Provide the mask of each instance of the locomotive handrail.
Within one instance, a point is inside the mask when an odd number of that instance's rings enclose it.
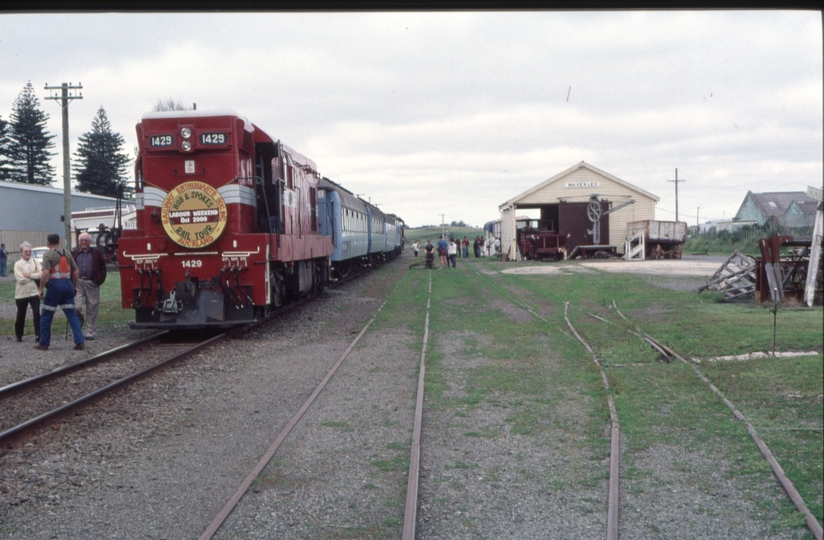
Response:
[[[228,251],[224,251],[222,254],[223,257],[247,257],[251,255],[260,254],[260,245],[258,245],[256,251],[234,251],[232,252]]]
[[[150,254],[132,255],[128,255],[124,248],[123,256],[130,258],[134,260],[155,260],[163,256],[170,255],[167,253]]]

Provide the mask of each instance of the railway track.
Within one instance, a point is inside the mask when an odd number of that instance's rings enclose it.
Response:
[[[374,315],[347,347],[345,351],[332,366],[311,394],[287,423],[282,428],[263,456],[258,461],[251,471],[245,478],[234,493],[217,514],[200,536],[200,540],[210,540],[217,532],[221,526],[237,505],[255,480],[272,459],[279,448],[312,404],[347,357],[370,327],[374,321]],[[377,313],[382,308],[378,308]]]
[[[619,536],[619,520],[620,506],[619,502],[620,468],[620,425],[617,411],[608,379],[603,366],[599,361],[594,351],[575,330],[566,314],[570,304],[566,303],[564,311],[564,317],[568,326],[578,340],[592,356],[597,367],[602,381],[608,405],[610,424],[610,447],[607,515],[607,525],[605,533],[606,540],[617,540]],[[510,301],[545,323],[550,321],[542,315],[533,307],[515,298],[509,293],[500,288],[498,292]],[[472,265],[473,269],[478,275],[482,274]]]
[[[344,361],[366,333],[385,303],[385,301],[350,343],[342,354],[332,366],[314,390],[288,422],[281,429],[268,449],[241,483],[233,494],[212,520],[200,536],[198,540],[209,540],[217,534],[223,524],[262,472],[273,458],[278,450]],[[418,504],[418,486],[420,462],[420,445],[424,396],[425,360],[429,326],[429,310],[431,302],[432,281],[430,276],[428,292],[426,316],[417,387],[413,432],[410,450],[410,465],[408,471],[407,491],[404,506],[403,539],[413,540],[415,536],[416,513]]]
[[[591,355],[599,371],[607,398],[611,423],[611,440],[607,530],[606,535],[607,540],[617,540],[619,536],[619,523],[620,499],[619,495],[620,475],[620,426],[618,420],[618,411],[613,400],[609,382],[605,369],[593,347],[577,332],[568,315],[568,311],[570,307],[587,316],[617,327],[631,335],[641,339],[668,361],[676,360],[691,368],[695,374],[730,410],[737,420],[743,422],[761,454],[770,466],[774,476],[789,499],[804,516],[807,527],[817,540],[822,540],[824,536],[821,525],[814,516],[766,444],[753,426],[735,405],[730,402],[693,362],[687,360],[672,349],[639,329],[633,329],[567,303],[564,305],[564,318],[572,334]],[[531,306],[515,298],[502,288],[498,292],[523,309],[544,322],[549,322]],[[626,324],[627,319],[620,311],[614,301],[611,307]]]
[[[695,364],[689,361],[672,349],[644,332],[632,330],[598,315],[576,308],[581,312],[602,322],[616,326],[636,337],[642,339],[658,352],[668,359],[676,359],[690,368],[695,374],[730,410],[735,418],[746,426],[748,432],[764,458],[768,463],[775,477],[784,492],[797,509],[805,518],[806,526],[817,540],[824,540],[824,531],[821,525],[809,509],[799,493],[787,476],[775,457],[752,424],[733,403],[729,401],[719,389],[705,376]],[[570,328],[578,339],[590,352],[595,357],[595,353],[585,341],[578,334],[564,312]],[[618,312],[621,317],[626,318]]]
[[[197,338],[176,336],[170,331],[162,331],[82,360],[0,388],[0,406],[4,412],[0,420],[0,448],[13,449],[15,444],[27,438],[30,434],[66,417],[91,404],[180,360],[228,338],[258,327],[315,299],[320,293],[314,293],[271,311],[267,316],[253,325],[238,328],[202,339],[202,334],[183,334],[187,336],[201,335]],[[358,273],[336,281],[330,288],[337,288],[364,274]]]
[[[202,349],[226,338],[226,332],[204,340],[200,338],[193,342],[170,338],[169,332],[160,332],[83,360],[25,380],[0,388],[0,404],[4,412],[0,422],[0,444],[9,450],[35,430],[41,429],[110,394]]]
[[[371,523],[384,524],[379,519],[391,514],[391,525],[385,525],[386,530],[393,530],[396,534],[402,528],[404,538],[430,538],[435,531],[441,534],[459,531],[443,509],[452,507],[464,511],[458,504],[452,505],[442,503],[437,513],[432,511],[433,493],[440,497],[446,490],[437,491],[438,485],[443,486],[446,478],[460,479],[466,483],[467,488],[459,487],[455,489],[473,490],[471,497],[492,497],[500,494],[505,490],[496,486],[492,489],[476,491],[478,483],[466,482],[465,476],[486,476],[489,468],[482,463],[479,468],[471,469],[467,467],[475,467],[471,449],[463,455],[449,457],[448,465],[452,467],[454,476],[439,475],[438,464],[433,462],[443,432],[439,430],[437,409],[427,410],[428,419],[423,417],[423,382],[425,377],[439,376],[443,374],[437,360],[430,369],[431,375],[426,373],[427,338],[437,356],[443,343],[444,334],[450,331],[443,322],[443,312],[436,311],[432,329],[428,325],[428,309],[432,292],[432,276],[436,282],[442,277],[438,274],[426,272],[426,278],[416,282],[414,326],[410,326],[407,331],[415,334],[414,340],[419,345],[410,355],[404,355],[403,372],[399,371],[400,363],[388,363],[385,348],[381,358],[375,357],[371,350],[375,337],[386,331],[386,327],[369,326],[363,322],[356,326],[348,324],[335,327],[329,347],[312,349],[312,351],[336,351],[326,356],[316,357],[311,354],[298,357],[302,361],[317,359],[318,369],[302,390],[294,395],[303,397],[288,402],[279,395],[270,401],[271,409],[255,404],[254,413],[258,413],[258,409],[275,420],[267,425],[272,428],[254,450],[243,458],[245,464],[218,496],[210,499],[201,496],[186,512],[199,515],[197,519],[189,520],[191,526],[187,531],[187,536],[196,537],[208,522],[211,528],[203,532],[201,538],[223,538],[251,530],[266,530],[269,537],[285,537],[290,534],[317,537],[325,534],[331,537],[366,537]],[[527,312],[544,324],[528,323],[538,327],[545,327],[547,336],[552,332],[552,340],[565,340],[557,330],[556,322],[564,323],[557,318],[546,315],[549,307],[519,296],[519,291],[509,290],[498,280],[493,280],[510,301],[524,311],[518,322],[522,323],[530,318]],[[411,372],[415,368],[417,377],[417,395],[411,395],[393,388],[391,396],[378,394],[375,401],[370,401],[371,391],[367,389],[368,375],[372,370],[384,372],[389,369],[400,372],[403,386],[411,390],[414,385]],[[592,534],[582,534],[565,537],[611,538],[604,527],[609,513],[609,523],[617,523],[618,505],[606,505],[607,497],[591,495],[590,513],[586,517],[596,525],[597,531],[591,530]],[[382,479],[387,481],[382,485],[376,478],[373,461],[393,454],[393,450],[408,456],[409,468],[405,475],[405,484],[398,474],[383,473]],[[383,488],[391,485],[387,491],[392,494],[402,494],[395,488],[400,487],[407,491],[402,519],[400,506],[375,512],[367,509],[382,506],[366,500],[384,500],[374,494],[384,494]],[[539,515],[534,506],[530,518],[536,521],[546,519],[544,531],[568,531],[553,521],[559,513]],[[371,431],[370,423],[387,428],[390,420],[405,432],[400,437],[397,433],[382,438],[381,428]],[[514,531],[521,526],[525,515],[513,506],[511,517]],[[618,428],[617,419],[600,414],[594,421],[599,427],[604,419],[607,434],[610,430],[610,422],[614,420],[613,428]],[[552,494],[542,493],[541,503],[545,509],[555,504],[555,488],[552,484]],[[366,321],[379,303],[376,298],[369,298],[376,301],[366,310],[360,311],[359,321]],[[388,402],[407,412],[390,416],[386,414]],[[421,341],[420,331],[424,305],[427,307],[427,321],[423,328],[423,348],[419,349]],[[593,470],[606,472],[607,462],[603,460],[593,464]],[[363,397],[355,399],[344,394],[354,388],[362,391]],[[371,291],[366,293],[360,292],[353,304],[365,305],[360,303],[364,296],[371,296]],[[358,410],[345,409],[346,401],[356,401]],[[582,311],[571,305],[570,310],[571,323],[578,325],[573,310]],[[345,470],[351,466],[343,461],[344,457],[353,461],[352,470],[359,469],[356,474]],[[554,469],[534,468],[533,474],[547,474]],[[604,484],[592,488],[589,493],[596,491],[607,494]],[[593,376],[592,381],[594,393],[599,393],[600,384]],[[411,406],[411,402],[417,402],[413,428]],[[506,523],[510,515],[498,515],[498,522]],[[509,505],[498,496],[494,504],[498,506]],[[617,364],[604,362],[601,358],[604,369],[608,370]],[[299,320],[318,320],[312,312],[312,317],[300,316]],[[598,345],[593,345],[593,357],[598,360]],[[507,447],[495,448],[504,452],[498,456],[506,458]],[[625,509],[626,514],[628,523],[632,518],[631,509]],[[524,495],[527,491],[515,489],[513,495]],[[541,449],[548,454],[554,453],[554,447]],[[564,326],[560,331],[570,337],[570,331]],[[302,405],[303,400],[311,391],[313,396]],[[610,484],[610,504],[615,492]],[[331,464],[339,466],[341,471],[327,467]],[[339,452],[339,460],[331,456],[332,452]],[[274,437],[273,447],[267,450],[267,446]],[[242,486],[234,487],[247,475]],[[386,442],[395,446],[386,451]],[[582,335],[589,338],[584,325]],[[322,377],[322,384],[315,388],[317,381]],[[377,514],[378,518],[370,522],[369,518]],[[658,344],[662,351],[666,351],[665,345]],[[284,348],[279,350],[285,354],[291,354]],[[460,428],[478,430],[476,424],[469,428]],[[486,442],[495,442],[490,440],[482,440],[477,446]],[[259,458],[259,462],[255,469],[251,468]],[[339,477],[349,484],[337,482]],[[341,383],[328,385],[326,389],[322,386],[327,383]],[[229,456],[226,462],[236,463]],[[619,437],[613,436],[614,446]],[[406,429],[412,437],[407,440]],[[504,482],[511,481],[511,477],[505,477]],[[333,362],[335,367],[326,373]],[[636,328],[627,323],[623,327]],[[245,421],[244,415],[239,416],[240,421]],[[486,481],[498,483],[501,479]],[[482,423],[486,423],[487,418],[481,418]],[[616,468],[610,461],[609,468]],[[429,292],[425,289],[429,280]],[[277,337],[279,330],[271,334]],[[221,522],[209,522],[212,518]],[[438,397],[429,396],[430,401]],[[211,463],[215,467],[223,464]],[[629,486],[632,480],[625,480]],[[375,377],[384,382],[385,378]],[[585,365],[577,360],[577,365]],[[426,437],[437,433],[436,437]],[[549,465],[557,465],[557,460]],[[419,471],[421,462],[424,468]],[[419,354],[420,364],[416,361]],[[363,477],[366,483],[361,485]],[[319,433],[322,438],[315,438]],[[509,443],[505,440],[497,442]]]

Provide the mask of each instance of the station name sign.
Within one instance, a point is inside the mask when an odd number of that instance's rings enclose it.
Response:
[[[566,188],[584,188],[599,187],[601,182],[596,181],[591,182],[566,182],[564,186]]]

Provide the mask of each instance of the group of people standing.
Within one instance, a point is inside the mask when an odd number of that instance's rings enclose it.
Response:
[[[75,350],[83,350],[86,340],[95,340],[100,298],[100,287],[106,279],[106,265],[104,256],[98,248],[91,246],[91,235],[83,232],[78,239],[79,246],[70,252],[60,246],[60,237],[56,233],[47,235],[48,251],[42,256],[42,262],[32,257],[32,246],[26,241],[20,245],[21,259],[15,263],[14,270],[16,282],[15,297],[17,312],[15,323],[16,342],[22,342],[27,311],[31,305],[36,343],[33,348],[40,350],[49,350],[52,320],[58,308],[62,309],[72,330]],[[82,316],[84,305],[86,309],[86,317]],[[81,329],[86,322],[86,333]]]
[[[469,258],[469,239],[465,236],[461,239],[451,238],[447,241],[442,234],[438,240],[436,248],[440,259],[440,264],[439,268],[448,267],[456,268],[457,258]],[[485,242],[483,236],[476,236],[472,244],[473,251],[476,258],[485,256],[484,247]],[[413,254],[417,258],[420,248],[419,242],[415,241],[412,245]],[[427,249],[435,249],[428,239],[424,248],[425,252],[429,253]]]

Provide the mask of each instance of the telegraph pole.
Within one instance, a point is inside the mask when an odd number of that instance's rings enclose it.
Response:
[[[675,215],[675,221],[678,222],[678,183],[686,181],[684,179],[678,180],[678,172],[676,167],[675,172],[675,180],[668,180],[668,182],[675,182],[675,203],[676,201],[675,208],[676,208]]]
[[[72,249],[71,236],[71,193],[70,170],[69,135],[68,106],[71,101],[75,99],[82,99],[82,93],[76,91],[82,89],[82,83],[76,86],[71,83],[64,83],[60,86],[49,86],[47,82],[43,89],[50,90],[50,95],[45,98],[54,100],[58,102],[62,109],[63,155],[64,199],[64,215],[63,213],[65,248]],[[59,95],[56,90],[61,90]]]
[[[445,233],[444,230],[444,218],[445,214],[437,214],[440,215],[442,217],[441,232],[441,236],[443,237]]]
[[[697,232],[700,232],[700,217],[699,219],[700,213],[700,207],[697,207],[696,224]]]

